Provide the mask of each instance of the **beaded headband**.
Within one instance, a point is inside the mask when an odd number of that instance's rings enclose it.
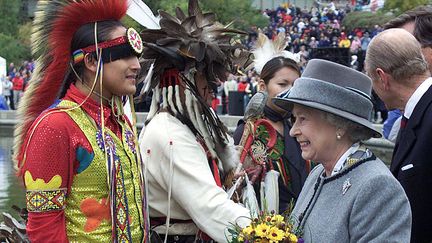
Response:
[[[143,50],[143,46],[142,41],[140,36],[136,30],[132,28],[128,28],[126,32],[126,36],[122,36],[111,40],[102,42],[97,44],[97,48],[101,49],[105,49],[103,60],[106,63],[112,61],[132,55],[141,55]],[[72,53],[73,59],[73,63],[76,64],[84,60],[84,56],[88,53],[92,53],[96,51],[96,45],[92,45],[87,47],[83,48],[77,50]]]

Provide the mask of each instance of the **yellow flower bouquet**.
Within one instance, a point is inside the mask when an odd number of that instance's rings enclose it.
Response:
[[[258,217],[252,219],[250,224],[246,227],[243,228],[236,224],[232,224],[232,227],[228,228],[228,232],[232,238],[228,238],[230,243],[251,243],[256,242],[275,243],[279,242],[284,243],[304,243],[304,240],[301,238],[302,232],[294,227],[295,220],[290,217],[285,217],[279,214],[275,214],[274,211],[271,212],[261,211]]]

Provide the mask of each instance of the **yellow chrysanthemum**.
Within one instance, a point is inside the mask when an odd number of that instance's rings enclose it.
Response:
[[[272,217],[271,222],[274,224],[279,224],[283,222],[284,221],[284,217],[280,215],[276,215]]]
[[[271,216],[266,216],[265,218],[265,222],[271,222],[272,218]]]
[[[259,224],[256,228],[256,235],[260,237],[266,237],[269,231],[270,227],[267,225],[263,223]]]
[[[298,239],[296,235],[288,232],[286,232],[286,237],[288,240],[288,242],[293,243],[297,243],[298,241]]]
[[[272,241],[281,241],[285,236],[284,231],[279,229],[276,227],[271,227],[268,233],[267,238]]]
[[[255,229],[253,228],[251,227],[253,226],[249,226],[247,227],[242,229],[242,233],[246,235],[247,236],[249,236],[255,233]]]

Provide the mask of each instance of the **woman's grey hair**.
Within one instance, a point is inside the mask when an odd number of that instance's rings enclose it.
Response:
[[[371,131],[367,128],[361,125],[349,120],[333,114],[327,112],[321,111],[322,115],[322,118],[328,122],[332,125],[338,128],[345,130],[351,142],[355,143],[367,140],[374,136],[372,131]]]

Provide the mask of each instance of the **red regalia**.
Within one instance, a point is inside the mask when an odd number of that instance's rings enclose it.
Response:
[[[139,56],[142,52],[142,43],[139,35],[134,29],[128,29],[123,36],[102,41],[95,37],[94,44],[75,50],[71,50],[71,41],[75,34],[83,25],[90,24],[94,25],[94,31],[98,31],[98,22],[108,21],[118,21],[125,15],[128,8],[128,0],[54,0],[50,1],[39,1],[34,24],[34,39],[32,46],[34,54],[38,57],[36,69],[18,112],[23,119],[15,131],[15,158],[19,172],[23,179],[27,190],[26,195],[28,213],[27,232],[32,242],[145,242],[148,238],[148,226],[147,207],[144,186],[143,170],[136,138],[136,128],[123,113],[123,105],[120,97],[115,95],[108,100],[94,90],[96,80],[102,80],[103,68],[105,63],[131,56]],[[94,56],[97,62],[96,78],[89,94],[85,94],[72,83],[67,82],[71,76],[78,82],[82,82],[74,66],[80,64],[87,54]],[[99,101],[89,97],[94,92],[100,97]]]

